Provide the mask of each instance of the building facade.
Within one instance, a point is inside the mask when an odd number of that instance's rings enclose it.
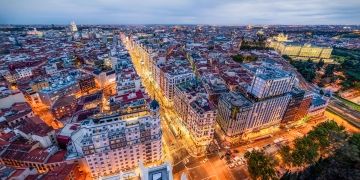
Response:
[[[89,75],[87,76],[85,76],[79,79],[79,87],[81,91],[82,92],[86,92],[90,90],[95,88],[96,86],[95,82],[95,78],[93,76]]]
[[[213,136],[215,125],[216,110],[213,104],[209,100],[206,94],[206,92],[200,81],[194,79],[180,84],[175,87],[174,101],[175,111],[179,116],[181,120],[180,124],[185,127],[190,134],[191,137],[197,145],[205,146],[209,144],[213,138]]]
[[[73,96],[67,96],[59,99],[55,102],[51,108],[51,111],[53,115],[54,115],[56,119],[61,119],[65,117],[70,117],[76,112],[77,104],[76,98]]]
[[[95,117],[85,121],[81,124],[81,128],[71,136],[73,147],[79,154],[79,155],[84,157],[90,169],[91,174],[93,178],[110,175],[125,170],[131,169],[137,167],[139,161],[146,163],[150,163],[160,160],[162,156],[161,131],[159,113],[159,105],[156,101],[152,101],[147,110],[138,110],[131,112]]]

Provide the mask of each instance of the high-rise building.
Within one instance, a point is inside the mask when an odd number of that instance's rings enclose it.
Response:
[[[98,115],[82,122],[81,126],[78,131],[71,136],[72,142],[72,148],[81,156],[83,156],[90,170],[92,177],[96,178],[117,173],[121,171],[131,169],[137,167],[139,161],[146,163],[156,162],[161,159],[162,155],[161,133],[159,113],[159,104],[154,100],[149,103],[147,108],[138,109],[134,109],[131,111],[124,111],[111,114],[102,115]]]
[[[250,71],[254,74],[251,84],[247,88],[247,92],[255,97],[255,98],[260,99],[281,95],[285,93],[290,92],[292,88],[298,82],[295,75],[285,71],[278,68],[272,67],[264,62],[261,67],[257,64],[253,65],[254,64],[245,64],[244,66]]]
[[[230,92],[225,94],[220,97],[218,105],[218,113],[217,120],[220,126],[224,132],[227,136],[236,136],[248,132],[255,130],[260,130],[260,129],[279,124],[281,121],[291,96],[287,94],[271,98],[259,101],[255,101],[247,98],[239,93]]]
[[[280,124],[281,121],[288,105],[291,95],[287,93],[287,94],[282,95],[266,99],[259,101],[253,101],[253,105],[252,110],[248,119],[246,132],[247,131],[258,130],[271,126]]]
[[[227,136],[233,137],[234,136],[242,134],[246,129],[247,127],[247,123],[249,115],[251,112],[252,107],[252,103],[241,94],[240,93],[230,92],[231,93],[226,93],[220,96],[218,104],[218,114],[217,119],[218,123],[225,134]]]
[[[218,115],[217,119],[220,126],[227,136],[235,136],[255,130],[259,130],[271,126],[280,124],[291,98],[290,92],[297,83],[297,79],[294,75],[266,62],[258,62],[246,64],[243,66],[253,75],[251,83],[247,85],[246,92],[240,93],[235,93],[233,92],[224,94],[220,97],[218,105]]]

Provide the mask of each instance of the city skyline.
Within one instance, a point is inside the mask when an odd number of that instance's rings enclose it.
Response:
[[[278,0],[273,2],[269,2],[261,0],[253,1],[238,1],[230,0],[218,2],[213,0],[209,1],[200,0],[196,1],[184,0],[167,1],[161,0],[142,2],[137,0],[129,1],[115,1],[111,0],[86,2],[82,1],[73,2],[68,0],[42,2],[44,1],[35,0],[29,1],[18,0],[16,1],[0,1],[0,24],[66,24],[73,20],[80,24],[203,24],[226,25],[265,24],[282,24],[286,25],[295,24],[301,25],[330,24],[360,24],[360,13],[358,10],[360,7],[360,2],[353,0],[327,2],[323,0],[309,1],[292,1]]]
[[[335,0],[328,2],[324,0],[223,0],[90,0],[0,0],[0,179],[85,180],[99,179],[168,180],[317,179],[357,179],[360,170],[357,166],[360,162],[360,36],[360,0]]]

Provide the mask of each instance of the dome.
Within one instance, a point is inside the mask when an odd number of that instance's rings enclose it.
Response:
[[[155,99],[151,101],[149,105],[150,107],[150,109],[154,110],[159,108],[159,104]]]

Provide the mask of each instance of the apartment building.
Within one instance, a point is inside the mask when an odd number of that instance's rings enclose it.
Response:
[[[147,109],[135,109],[131,112],[127,111],[112,114],[98,115],[82,122],[81,126],[78,131],[71,136],[72,142],[72,147],[79,155],[84,157],[89,168],[93,178],[110,175],[124,170],[128,170],[137,167],[139,161],[146,163],[150,163],[160,160],[162,156],[161,131],[159,113],[159,104],[154,100],[149,103],[149,104]]]
[[[180,84],[175,87],[174,103],[175,109],[181,120],[181,124],[185,127],[190,134],[191,137],[197,145],[201,145],[205,146],[209,144],[213,138],[215,124],[216,110],[212,103],[208,99],[205,89],[200,81],[196,79],[191,80]]]
[[[172,101],[174,96],[174,90],[176,85],[190,80],[194,78],[195,77],[191,69],[187,68],[183,66],[174,66],[171,64],[167,64],[167,65],[162,68],[161,67],[160,79],[160,83],[159,85],[165,96],[169,101]]]
[[[196,99],[189,104],[189,109],[187,125],[188,129],[190,133],[191,137],[197,145],[206,146],[212,141],[214,133],[215,125],[216,111],[214,107],[208,99],[209,98],[198,96]]]
[[[136,72],[132,66],[129,67],[121,69],[121,73],[118,73],[116,78],[117,88],[117,95],[119,96],[133,92],[139,91],[141,88],[141,81],[140,77],[136,74]]]
[[[28,67],[21,69],[16,69],[16,74],[20,80],[22,78],[31,77],[33,75],[32,70],[31,68],[26,68]]]

